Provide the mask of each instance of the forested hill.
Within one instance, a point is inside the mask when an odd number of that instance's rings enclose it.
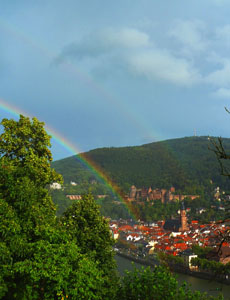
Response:
[[[190,190],[194,192],[194,186],[199,185],[208,186],[212,181],[215,186],[219,186],[230,191],[230,179],[220,175],[220,169],[214,152],[209,149],[212,146],[210,140],[215,138],[203,137],[186,137],[147,144],[139,146],[114,148],[103,148],[92,150],[83,154],[92,161],[93,161],[102,169],[119,185],[126,190],[133,184],[138,187],[147,186],[166,188],[173,186],[182,191],[190,192]],[[96,177],[74,156],[57,161],[53,162],[53,166],[57,171],[63,175],[65,182],[75,181],[77,182],[90,181]],[[226,149],[230,149],[230,139],[223,138],[223,143]]]

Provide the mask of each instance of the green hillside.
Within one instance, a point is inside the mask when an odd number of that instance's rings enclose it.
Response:
[[[166,188],[173,186],[183,192],[195,192],[197,186],[208,186],[212,180],[214,186],[219,186],[226,190],[230,190],[230,183],[229,179],[220,175],[220,168],[214,153],[210,150],[211,144],[209,137],[187,137],[183,138],[175,139],[131,147],[109,148],[103,148],[92,150],[84,154],[86,158],[94,162],[117,184],[126,191],[133,184],[138,187],[147,186]],[[58,172],[62,174],[66,183],[73,181],[78,183],[89,182],[98,178],[91,171],[74,156],[53,162],[53,166]],[[223,139],[226,149],[230,149],[230,139]]]

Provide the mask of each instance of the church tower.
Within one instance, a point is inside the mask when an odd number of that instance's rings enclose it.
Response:
[[[188,230],[188,226],[187,221],[186,211],[184,206],[184,202],[182,202],[181,211],[180,213],[181,217],[181,226],[179,230],[181,231],[185,231]]]

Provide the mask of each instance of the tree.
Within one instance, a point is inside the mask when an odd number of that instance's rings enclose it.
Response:
[[[199,291],[192,292],[190,288],[185,284],[179,286],[179,285],[176,279],[169,271],[169,270],[161,266],[153,268],[155,269],[151,271],[150,267],[139,270],[135,268],[133,271],[127,271],[126,274],[122,280],[118,295],[118,300],[137,300],[141,299],[150,300],[169,300],[167,299],[176,300],[191,300],[224,299],[220,296],[216,298],[208,296],[204,293],[200,293]]]
[[[110,299],[108,285],[109,280],[101,266],[91,251],[82,251],[78,245],[77,240],[70,238],[71,233],[58,222],[55,213],[55,207],[46,187],[53,182],[61,182],[62,178],[51,167],[52,156],[49,149],[50,143],[50,136],[45,132],[44,123],[40,122],[35,118],[31,120],[21,115],[19,121],[2,119],[3,132],[0,136],[0,299],[10,300],[15,299],[68,299]]]
[[[211,141],[212,145],[210,148],[215,154],[219,163],[221,171],[221,175],[225,176],[229,178],[230,178],[230,154],[226,150],[223,143],[223,140],[219,137],[217,141],[212,139]],[[228,228],[225,232],[220,234],[221,242],[219,243],[217,252],[221,251],[222,244],[225,242],[230,242],[230,231]],[[230,218],[230,208],[229,203],[226,207],[224,219],[226,219],[221,222],[225,222],[225,220]],[[228,113],[230,113],[230,111],[226,108],[225,108]]]
[[[112,250],[112,246],[114,243],[109,228],[107,220],[100,215],[99,207],[96,203],[91,193],[82,196],[81,200],[76,202],[70,207],[66,211],[61,219],[61,222],[68,234],[70,240],[75,241],[79,248],[82,254],[91,253],[95,261],[97,261],[100,268],[108,278],[111,283],[111,289],[114,285],[116,283],[115,262],[113,258],[114,254]]]
[[[31,120],[21,115],[19,121],[2,119],[3,132],[0,136],[0,299],[9,300],[34,300],[42,299],[46,300],[67,299],[79,300],[154,299],[175,299],[174,294],[179,299],[206,299],[204,298],[190,298],[191,292],[177,287],[175,279],[171,278],[168,272],[158,268],[152,273],[148,270],[140,274],[135,271],[123,279],[119,286],[114,268],[112,241],[106,220],[100,216],[98,209],[91,194],[83,196],[81,201],[68,209],[63,217],[58,219],[55,213],[56,209],[49,194],[47,187],[54,181],[61,182],[63,178],[51,168],[52,155],[49,149],[50,143],[50,138],[45,131],[44,124],[35,118]]]
[[[217,141],[212,139],[213,140],[211,140],[213,148],[209,148],[215,153],[221,169],[221,175],[225,176],[230,177],[229,165],[228,163],[230,159],[230,154],[228,153],[227,152],[223,144],[223,142],[222,138],[218,137]]]
[[[44,124],[33,117],[32,123],[30,119],[20,115],[19,121],[3,119],[1,125],[5,128],[0,137],[0,196],[5,201],[13,208],[16,214],[20,214],[20,221],[23,225],[23,229],[35,239],[35,236],[43,234],[42,225],[45,220],[50,223],[53,219],[55,208],[46,188],[49,184],[55,181],[62,182],[62,177],[53,170],[50,166],[52,159],[51,151],[47,148],[50,146],[50,137],[43,128]]]

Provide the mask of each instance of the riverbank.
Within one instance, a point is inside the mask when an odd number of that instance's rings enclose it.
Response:
[[[173,264],[170,264],[169,266],[171,270],[175,273],[185,274],[186,275],[191,276],[202,279],[212,281],[216,281],[216,282],[230,286],[230,278],[227,278],[220,275],[212,274],[208,272],[194,270],[190,270],[190,269],[186,267]],[[154,267],[160,263],[156,259],[151,261],[147,259],[138,258],[128,254],[117,251],[116,254],[129,260],[146,266]]]
[[[140,264],[147,266],[155,267],[158,263],[159,264],[156,259],[156,261],[148,261],[145,259],[138,258],[131,255],[126,254],[121,252],[116,252],[117,255],[128,259],[129,260],[133,261]]]
[[[177,281],[178,281],[179,285],[183,285],[185,281],[189,287],[192,291],[199,291],[202,293],[206,292],[208,295],[216,297],[220,294],[224,296],[224,300],[230,300],[230,286],[215,281],[211,281],[184,274],[180,273],[174,273]],[[125,257],[119,255],[115,255],[115,259],[117,263],[117,269],[120,275],[124,276],[126,271],[132,271],[135,265],[136,269],[140,269],[146,266],[133,260],[128,259]]]

